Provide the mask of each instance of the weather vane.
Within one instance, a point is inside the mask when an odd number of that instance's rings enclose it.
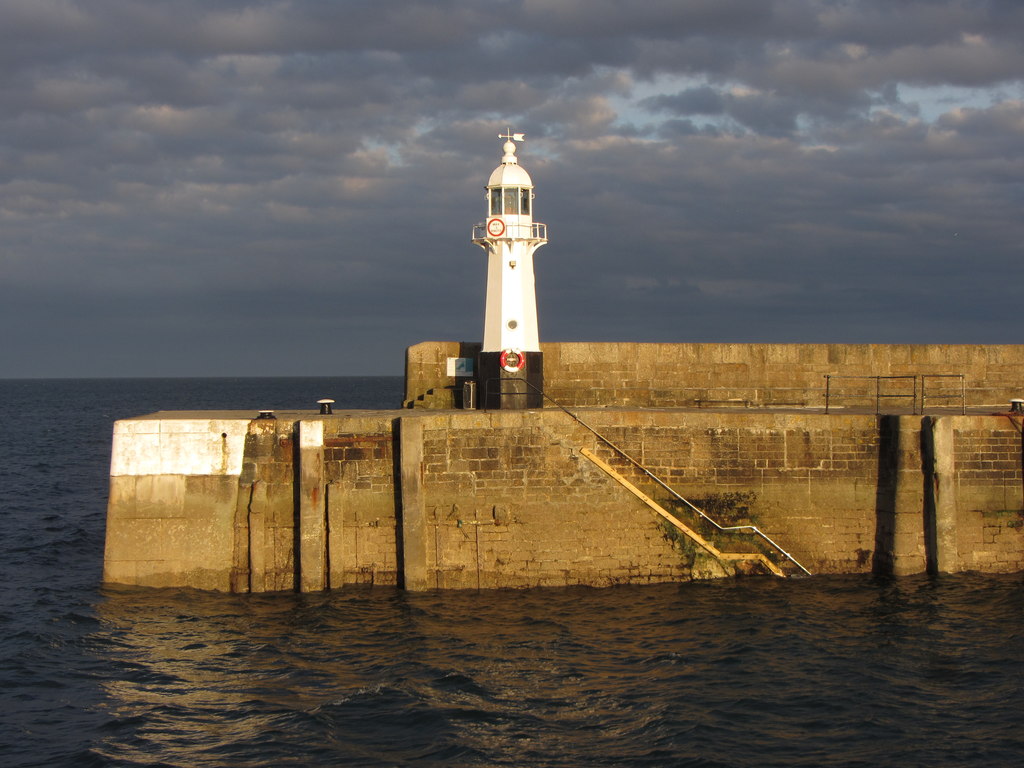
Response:
[[[513,133],[510,128],[507,127],[506,134],[499,134],[498,138],[504,138],[507,140],[517,141],[520,142],[524,141],[525,135],[524,133]]]

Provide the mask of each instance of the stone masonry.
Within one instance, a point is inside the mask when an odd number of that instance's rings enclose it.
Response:
[[[774,412],[750,410],[582,408],[576,420],[557,408],[531,411],[357,411],[323,415],[278,412],[276,420],[254,420],[251,413],[159,414],[116,423],[104,579],[114,583],[242,591],[319,590],[353,584],[399,584],[408,589],[488,588],[656,582],[763,572],[759,566],[716,562],[580,453],[591,450],[654,501],[729,551],[763,552],[789,573],[795,568],[770,547],[754,544],[746,534],[715,534],[660,484],[623,457],[625,453],[670,487],[728,525],[755,524],[813,573],[1009,572],[1024,569],[1024,478],[1021,471],[1021,418],[1010,415],[932,416]]]
[[[825,404],[826,374],[836,378],[831,379],[832,403],[840,407],[873,406],[876,383],[861,377],[917,377],[881,380],[882,391],[886,404],[910,413],[912,404],[953,407],[961,404],[960,374],[963,378],[967,406],[1006,406],[1011,398],[1024,396],[1024,345],[717,344],[543,343],[545,392],[552,400],[568,407],[599,406],[630,407],[820,407]],[[447,376],[448,358],[473,358],[480,346],[464,342],[424,342],[407,349],[405,408],[461,408],[461,379]]]

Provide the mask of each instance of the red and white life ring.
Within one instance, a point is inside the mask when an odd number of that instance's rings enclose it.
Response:
[[[500,364],[503,370],[510,373],[515,373],[520,371],[525,367],[526,359],[524,353],[517,349],[504,349],[500,355]]]
[[[490,236],[495,237],[500,237],[504,234],[506,229],[505,224],[502,219],[496,218],[492,218],[487,223],[487,231]]]

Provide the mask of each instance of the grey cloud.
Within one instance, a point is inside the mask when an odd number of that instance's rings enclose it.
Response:
[[[401,373],[402,346],[427,338],[479,338],[483,311],[484,261],[468,232],[484,216],[483,185],[501,153],[497,133],[509,126],[528,134],[519,155],[537,185],[536,213],[553,238],[536,256],[542,338],[568,340],[1012,341],[1021,335],[1014,294],[1024,242],[1022,9],[1012,2],[833,3],[824,0],[589,2],[261,2],[9,0],[0,11],[0,375]],[[906,85],[993,89],[962,105],[939,89],[943,116],[899,99]]]
[[[685,90],[672,96],[659,96],[643,100],[641,104],[653,111],[664,111],[682,115],[717,116],[727,116],[757,133],[772,136],[783,136],[792,134],[797,128],[797,117],[806,106],[796,100],[763,94],[737,95],[722,92],[709,86]]]
[[[567,0],[560,2],[545,0],[524,0],[524,22],[537,29],[548,30],[554,35],[574,37],[616,37],[633,34],[655,37],[684,37],[691,34],[737,34],[773,26],[778,9],[787,9],[790,3],[762,2],[753,4],[740,0],[655,0],[626,4],[612,0]]]
[[[690,88],[671,96],[660,96],[646,99],[641,103],[651,109],[660,110],[670,110],[685,115],[691,114],[717,115],[725,112],[724,100],[721,93],[716,89],[709,86],[703,86],[698,88]]]

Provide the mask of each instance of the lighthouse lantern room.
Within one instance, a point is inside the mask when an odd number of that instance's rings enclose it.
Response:
[[[487,219],[473,228],[473,241],[487,252],[487,285],[483,345],[476,367],[478,401],[483,408],[534,408],[543,406],[543,360],[539,344],[533,256],[536,249],[547,242],[546,225],[532,220],[534,189],[531,177],[518,163],[515,144],[524,140],[524,134],[508,131],[499,137],[505,140],[501,164],[492,172],[487,185]]]

